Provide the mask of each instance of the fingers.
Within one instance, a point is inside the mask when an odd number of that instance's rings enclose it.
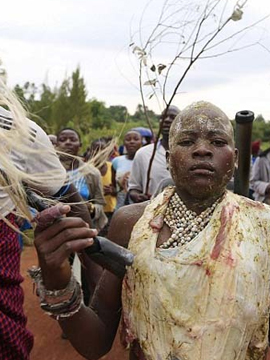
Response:
[[[94,229],[90,229],[80,221],[76,221],[76,218],[67,218],[65,219],[61,219],[60,223],[52,225],[56,229],[53,234],[53,236],[47,235],[53,232],[52,231],[47,231],[42,233],[35,238],[35,243],[38,247],[40,252],[49,253],[54,251],[60,247],[62,247],[66,253],[71,252],[77,251],[76,243],[79,239],[83,240],[86,244],[86,246],[92,244],[92,239],[98,232]],[[91,240],[89,244],[89,240]]]
[[[56,220],[67,214],[70,210],[71,209],[69,205],[59,204],[56,205],[51,207],[44,210],[37,214],[33,220],[33,221],[37,223],[37,227],[40,231],[41,230],[48,227],[49,226]]]
[[[41,265],[42,264],[46,264],[46,268],[52,269],[51,270],[59,268],[66,260],[72,253],[79,252],[91,245],[92,245],[93,241],[92,239],[76,239],[76,240],[63,243],[60,247],[51,252],[39,252],[39,257]]]
[[[79,218],[61,218],[42,231],[42,230],[35,231],[35,241],[34,241],[39,257],[40,263],[47,268],[53,269],[61,267],[61,264],[68,258],[71,253],[80,251],[91,245],[93,242],[93,237],[97,235],[97,229],[90,229],[88,224]]]
[[[78,238],[76,229],[80,229],[81,228],[88,232],[85,237],[90,238],[97,235],[97,231],[94,229],[89,229],[89,224],[84,221],[80,218],[71,217],[67,218],[61,218],[53,223],[46,229],[41,229],[39,226],[35,231],[35,242],[38,246],[44,243],[52,242],[58,246],[59,246],[59,238],[63,242]],[[58,238],[57,235],[61,235]]]

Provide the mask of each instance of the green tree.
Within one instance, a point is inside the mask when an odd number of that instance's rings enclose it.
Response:
[[[31,113],[35,114],[36,108],[37,108],[36,103],[36,98],[38,90],[37,85],[36,87],[35,83],[26,82],[22,87],[17,84],[14,88],[14,91],[17,95],[25,107],[28,112]]]
[[[144,122],[144,123],[146,127],[146,116],[147,116],[151,123],[153,125],[157,123],[158,123],[158,117],[151,109],[150,111],[146,105],[145,111],[142,104],[138,104],[135,112],[133,116],[131,116],[131,118],[133,121]]]
[[[265,123],[265,120],[262,114],[260,114],[256,116],[255,120],[256,122],[260,122]]]
[[[112,122],[109,117],[108,111],[105,105],[105,103],[96,99],[92,99],[89,103],[89,108],[91,119],[91,126],[94,128],[103,128],[110,129],[112,124]]]
[[[55,124],[55,130],[57,131],[61,128],[65,127],[67,123],[71,120],[69,96],[70,92],[69,85],[69,79],[65,79],[62,83],[59,89],[56,90],[56,96],[54,104],[53,102],[52,112],[52,116],[54,120]]]
[[[127,119],[129,116],[128,110],[126,106],[118,105],[113,105],[115,106],[110,106],[108,109],[108,114],[111,120],[115,120],[113,121],[124,123]]]
[[[89,107],[87,103],[87,93],[85,83],[83,78],[80,74],[80,69],[79,67],[72,73],[71,80],[70,96],[69,99],[70,118],[73,122],[75,127],[80,130],[85,131],[89,125]]]
[[[56,92],[51,90],[51,88],[47,85],[42,83],[40,93],[40,98],[37,102],[37,106],[36,115],[39,117],[41,124],[48,133],[54,133],[56,129],[56,124],[53,117],[53,107],[56,97]]]

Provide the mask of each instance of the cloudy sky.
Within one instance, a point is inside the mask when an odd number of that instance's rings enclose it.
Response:
[[[79,65],[87,86],[89,99],[94,97],[105,102],[107,106],[120,104],[128,107],[129,111],[133,113],[137,104],[141,102],[138,84],[138,64],[128,45],[137,37],[132,37],[140,28],[142,36],[146,36],[157,21],[163,0],[121,0],[9,0],[4,4],[5,18],[0,21],[0,56],[8,73],[8,84],[13,87],[17,82],[21,85],[28,81],[35,82],[37,86],[44,82],[53,87],[58,84]],[[200,100],[208,100],[220,106],[232,119],[237,111],[247,109],[254,111],[256,115],[261,114],[270,121],[270,23],[269,19],[248,32],[242,40],[244,45],[259,40],[268,51],[261,46],[251,47],[236,53],[230,53],[222,57],[216,57],[197,62],[184,82],[174,103],[181,108],[193,101]],[[243,20],[233,23],[235,30],[256,21],[270,13],[269,0],[249,0],[245,10]],[[159,51],[157,62],[166,63],[171,60],[165,44]],[[149,107],[159,113],[161,107],[152,99],[146,101]],[[190,0],[173,0],[189,4]],[[221,47],[218,52],[226,49]]]

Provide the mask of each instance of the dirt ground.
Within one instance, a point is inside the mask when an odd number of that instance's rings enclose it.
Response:
[[[31,354],[31,360],[78,360],[85,359],[77,353],[70,344],[69,341],[61,338],[61,330],[56,321],[48,317],[39,307],[38,299],[33,292],[33,286],[31,281],[27,274],[27,269],[33,265],[37,265],[35,250],[33,246],[25,246],[22,253],[21,266],[21,272],[25,279],[23,286],[25,293],[25,299],[24,306],[25,312],[28,318],[28,328],[34,335],[34,347]],[[122,347],[119,342],[119,338],[117,336],[114,346],[110,353],[102,358],[102,360],[128,360],[128,353]]]

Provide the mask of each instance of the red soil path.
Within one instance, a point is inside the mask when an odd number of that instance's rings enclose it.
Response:
[[[34,347],[31,353],[31,360],[80,360],[85,359],[77,353],[70,344],[68,340],[63,340],[61,337],[61,330],[56,321],[48,317],[39,307],[38,299],[33,292],[33,286],[31,281],[27,274],[27,269],[33,265],[37,265],[37,260],[35,250],[33,246],[25,246],[25,247],[22,253],[21,266],[21,272],[25,280],[23,284],[25,295],[24,309],[28,319],[27,327],[34,335],[35,342],[34,343]],[[110,353],[102,358],[102,360],[128,360],[128,353],[121,347],[118,336]]]

